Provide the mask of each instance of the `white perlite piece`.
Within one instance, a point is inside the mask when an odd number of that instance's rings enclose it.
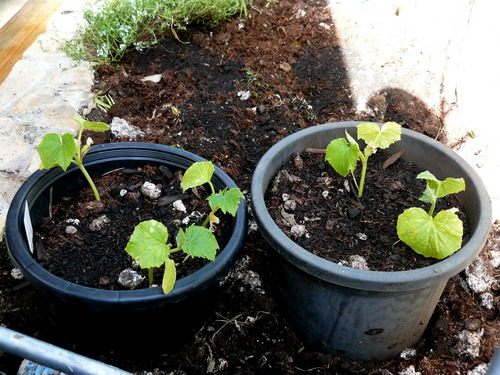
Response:
[[[498,268],[500,265],[500,250],[492,250],[490,253],[491,260],[490,261],[491,265],[495,268]]]
[[[400,375],[421,375],[421,372],[415,370],[415,367],[412,365],[409,366],[409,367],[403,370],[398,373]]]
[[[237,92],[237,96],[241,99],[239,100],[245,101],[249,99],[251,95],[251,92],[247,90],[243,90],[245,91],[241,91]]]
[[[417,352],[414,348],[406,348],[400,353],[400,357],[404,359],[408,359],[412,358],[416,356]]]
[[[147,76],[141,79],[142,83],[143,82],[149,81],[155,83],[161,82],[160,81],[162,77],[162,74],[155,74],[153,75]]]
[[[349,258],[349,267],[354,269],[365,270],[369,270],[366,260],[362,256],[358,255],[351,255]]]
[[[129,192],[125,189],[122,189],[119,194],[122,198],[124,196]]]
[[[20,270],[21,269],[15,268],[14,267],[11,271],[11,274],[12,278],[17,279],[15,280],[20,280],[24,278],[24,276]]]
[[[68,224],[73,225],[80,225],[80,220],[78,219],[71,219],[71,218],[64,221]]]
[[[489,365],[485,363],[483,363],[477,366],[473,369],[467,372],[467,375],[486,375]]]
[[[155,200],[159,198],[161,194],[161,190],[154,184],[150,182],[144,182],[144,183],[141,187],[141,192],[144,196],[153,200]]]
[[[130,289],[134,289],[141,285],[142,283],[145,279],[145,277],[141,275],[136,271],[131,269],[124,269],[120,274],[118,279],[118,283],[124,287]]]
[[[65,231],[66,234],[70,234],[70,235],[74,234],[78,232],[77,228],[71,225],[67,225],[69,226],[66,226]]]
[[[187,211],[187,210],[184,204],[183,204],[182,200],[177,200],[172,203],[174,209],[181,212],[186,213]]]
[[[492,293],[487,292],[480,295],[480,301],[481,299],[480,305],[489,309],[493,309],[495,305],[495,299]]]
[[[466,275],[466,279],[469,286],[474,292],[479,294],[488,291],[492,284],[494,280],[491,275],[490,275],[481,258],[476,258],[472,264],[467,267],[465,271]]]
[[[125,120],[118,117],[114,117],[110,125],[110,129],[112,134],[116,137],[128,137],[129,140],[133,140],[135,138],[139,136],[143,136],[144,134],[140,129],[136,127],[131,125]]]
[[[358,233],[357,232],[356,237],[359,239],[363,241],[366,241],[367,239],[367,235],[363,233]]]
[[[484,329],[480,329],[482,330],[471,332],[473,331],[464,330],[458,334],[459,342],[457,346],[457,351],[459,355],[467,355],[471,357],[478,357],[480,353],[481,341],[484,331]]]
[[[294,211],[296,208],[296,201],[294,200],[288,199],[290,200],[285,201],[283,205],[285,209],[285,210],[290,211]]]
[[[304,225],[303,225],[295,224],[297,225],[293,225],[290,230],[291,233],[296,239],[302,237],[306,234],[306,229]]]
[[[105,215],[102,215],[92,221],[89,225],[89,230],[92,231],[96,232],[101,230],[106,224],[110,223],[110,219]]]

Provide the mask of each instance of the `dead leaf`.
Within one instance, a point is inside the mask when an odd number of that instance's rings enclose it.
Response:
[[[289,63],[285,62],[284,62],[279,65],[282,70],[286,72],[290,71],[292,69]]]

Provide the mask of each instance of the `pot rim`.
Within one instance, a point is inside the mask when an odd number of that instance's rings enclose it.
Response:
[[[84,286],[67,281],[52,274],[39,265],[32,255],[24,236],[23,221],[26,201],[36,182],[45,177],[50,173],[61,175],[76,170],[77,166],[71,165],[65,173],[57,166],[58,172],[53,168],[49,170],[37,171],[20,187],[13,200],[8,212],[6,224],[6,240],[11,258],[17,267],[21,269],[28,280],[44,290],[72,300],[76,299],[88,303],[108,303],[120,306],[133,305],[140,309],[146,309],[148,302],[157,302],[165,305],[179,302],[207,288],[218,280],[218,274],[223,270],[231,266],[246,236],[247,214],[245,199],[241,199],[234,222],[232,235],[225,247],[213,261],[191,274],[176,281],[174,289],[167,295],[163,294],[160,286],[152,288],[129,290],[111,290],[101,289]],[[85,157],[85,166],[99,164],[108,154],[121,155],[125,160],[127,156],[122,153],[133,148],[139,155],[129,156],[130,159],[139,160],[149,152],[174,154],[184,161],[194,162],[207,160],[199,156],[181,149],[163,145],[140,142],[122,142],[94,146]],[[230,177],[218,167],[214,165],[215,169],[214,178],[218,178],[222,183],[230,188],[237,187]]]
[[[275,223],[265,205],[264,196],[270,182],[281,165],[287,161],[292,153],[287,151],[300,140],[306,137],[316,136],[328,129],[341,128],[353,128],[364,121],[349,121],[318,125],[304,129],[286,137],[270,148],[258,163],[253,176],[251,189],[252,195],[252,208],[260,229],[276,251],[296,267],[325,281],[358,289],[374,291],[400,291],[424,288],[446,280],[463,270],[481,250],[487,238],[492,220],[491,204],[487,190],[476,172],[457,154],[446,146],[431,138],[417,132],[403,128],[401,137],[409,137],[415,142],[421,142],[427,145],[438,149],[441,153],[450,158],[462,168],[471,179],[467,189],[475,189],[479,202],[479,218],[476,229],[464,247],[447,258],[427,267],[404,271],[379,271],[359,270],[339,265],[311,253],[300,246],[288,237]],[[272,173],[271,177],[266,176],[266,171],[270,164],[276,164],[276,160],[280,161],[279,165]]]

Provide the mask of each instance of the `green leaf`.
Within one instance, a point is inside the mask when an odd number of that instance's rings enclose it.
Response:
[[[182,249],[186,253],[198,257],[202,257],[211,260],[215,260],[216,252],[219,246],[215,237],[207,228],[194,225],[189,226],[185,232],[181,229],[179,231],[176,239],[178,248]]]
[[[403,212],[398,218],[397,225],[397,233],[399,238],[416,252],[426,257],[430,257],[442,259],[456,252],[461,246],[463,231],[463,224],[456,214],[450,210],[441,211],[433,218],[420,208],[413,207]]]
[[[172,259],[168,258],[165,262],[165,268],[162,283],[162,289],[164,293],[164,294],[168,294],[173,288],[175,284],[176,280],[176,270],[175,263]]]
[[[62,135],[51,133],[46,135],[45,135],[42,141],[38,147],[38,151],[40,156],[43,168],[48,169],[54,166],[58,165],[65,171],[73,160],[74,156],[78,151],[73,134],[67,133]]]
[[[401,126],[394,122],[386,122],[381,128],[375,123],[362,123],[357,126],[358,130],[358,138],[364,140],[368,146],[374,149],[384,149],[389,147],[393,143],[401,139]]]
[[[170,253],[170,248],[166,243],[168,240],[168,229],[160,222],[153,220],[144,221],[136,226],[126,247],[127,253],[133,257],[139,264],[143,268],[158,267],[165,263]]]
[[[214,167],[211,161],[205,162],[199,162],[193,163],[185,172],[181,184],[182,189],[185,191],[190,188],[202,185],[210,181],[214,172]]]
[[[86,129],[98,132],[101,132],[109,130],[111,128],[105,123],[101,122],[97,122],[83,121],[82,125],[83,129]]]
[[[325,159],[327,160],[337,173],[338,173],[342,176],[346,176],[350,172],[354,171],[356,167],[357,162],[359,158],[359,147],[356,143],[348,145],[347,141],[343,138],[337,138],[339,139],[332,140],[327,147]]]
[[[208,201],[211,208],[214,212],[218,207],[224,213],[229,212],[233,216],[235,216],[239,205],[240,199],[245,197],[238,188],[233,188],[229,190],[225,189],[216,194],[213,194],[208,197]]]
[[[439,198],[465,190],[465,182],[463,178],[447,178],[443,181],[438,180],[433,174],[427,171],[421,173],[416,177],[419,179],[425,179],[427,184],[426,189],[423,195],[419,200],[429,203],[433,203]]]

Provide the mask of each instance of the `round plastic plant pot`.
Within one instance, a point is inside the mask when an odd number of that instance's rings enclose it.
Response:
[[[246,205],[243,198],[233,221],[231,237],[216,259],[190,275],[176,281],[175,287],[168,295],[163,294],[161,287],[132,290],[108,290],[92,288],[72,283],[55,276],[40,266],[34,258],[30,249],[33,242],[30,226],[35,228],[41,218],[49,215],[50,202],[56,202],[65,196],[72,196],[80,189],[89,185],[76,165],[72,165],[65,173],[59,167],[46,171],[38,171],[23,184],[15,196],[8,212],[6,226],[6,240],[10,258],[29,281],[46,294],[56,306],[59,318],[73,327],[75,336],[85,336],[94,343],[104,336],[106,344],[124,341],[123,337],[148,336],[155,333],[168,334],[172,341],[179,341],[183,337],[189,337],[200,328],[219,289],[219,281],[225,277],[236,260],[246,235],[247,217]],[[85,166],[91,176],[97,176],[119,168],[132,168],[147,165],[166,165],[174,168],[187,169],[192,163],[205,160],[200,157],[180,149],[156,144],[128,142],[95,146],[84,158]],[[235,183],[217,166],[212,181],[216,189],[236,187]]]
[[[402,158],[430,171],[438,178],[453,177],[464,177],[467,189],[459,195],[467,215],[471,229],[471,237],[462,249],[451,256],[431,266],[407,271],[382,272],[353,269],[330,262],[307,251],[284,234],[271,217],[266,207],[264,195],[273,178],[280,168],[291,156],[308,148],[325,148],[332,139],[345,137],[345,129],[355,138],[357,122],[344,122],[320,125],[300,131],[285,138],[272,147],[263,157],[257,166],[253,177],[251,190],[253,210],[260,230],[275,251],[274,266],[278,297],[295,331],[309,345],[318,350],[358,360],[384,360],[395,356],[418,341],[425,329],[449,278],[457,274],[472,262],[482,248],[487,238],[492,218],[490,201],[485,187],[473,169],[453,151],[433,139],[406,129],[402,129],[402,138],[385,151],[391,154],[405,148]]]

